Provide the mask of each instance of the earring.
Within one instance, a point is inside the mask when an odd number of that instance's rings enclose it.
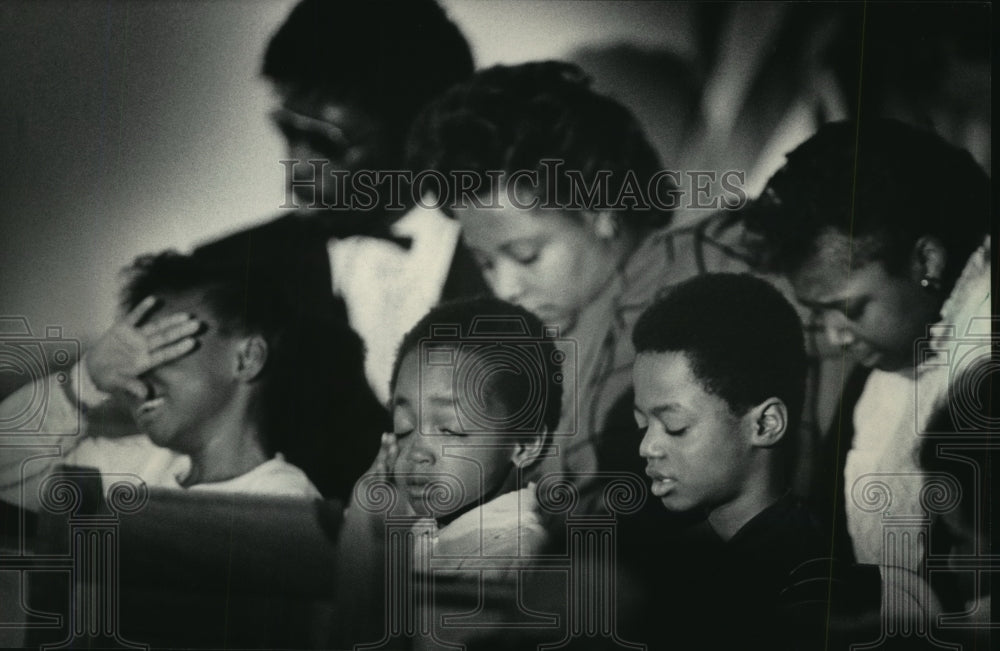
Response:
[[[940,289],[940,280],[926,276],[920,280],[921,287],[930,292],[932,291],[936,291]]]

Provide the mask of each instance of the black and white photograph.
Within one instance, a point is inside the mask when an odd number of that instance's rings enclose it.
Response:
[[[487,649],[860,651],[993,648],[1000,628],[990,606],[996,572],[993,465],[1000,457],[998,326],[993,290],[991,143],[992,5],[986,2],[571,0],[0,0],[0,647],[26,649]]]

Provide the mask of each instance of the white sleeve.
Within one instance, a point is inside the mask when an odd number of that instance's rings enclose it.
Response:
[[[86,413],[88,408],[96,406],[107,397],[93,387],[83,362],[78,362],[69,373],[61,372],[42,377],[20,388],[0,403],[0,421],[9,427],[0,446],[0,499],[34,511],[39,509],[38,490],[41,482],[51,469],[66,458],[86,436]],[[81,400],[81,392],[87,401]]]

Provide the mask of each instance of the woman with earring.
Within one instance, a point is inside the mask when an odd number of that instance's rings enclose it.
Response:
[[[790,279],[800,303],[812,310],[828,339],[857,361],[864,376],[855,376],[856,402],[844,397],[842,425],[830,434],[825,486],[817,486],[817,500],[834,522],[835,540],[860,563],[898,566],[919,572],[928,551],[923,536],[887,536],[887,513],[894,517],[929,518],[935,482],[946,481],[938,495],[948,499],[947,478],[926,474],[920,463],[920,448],[961,435],[974,437],[983,433],[985,419],[975,413],[978,392],[991,377],[991,305],[990,180],[969,154],[931,133],[888,119],[830,123],[792,152],[746,215],[747,226],[768,243],[768,266]],[[941,430],[942,413],[951,425]]]
[[[553,440],[558,454],[542,463],[542,472],[562,470],[579,479],[599,471],[642,471],[631,402],[631,366],[635,355],[630,340],[631,327],[642,311],[665,289],[703,271],[744,271],[749,265],[732,248],[717,245],[714,230],[703,228],[668,233],[673,208],[679,207],[676,173],[667,172],[633,114],[620,103],[591,89],[589,78],[575,65],[554,60],[485,69],[440,97],[428,107],[412,129],[409,147],[415,170],[430,170],[449,183],[439,199],[461,225],[463,241],[474,255],[492,291],[500,298],[525,307],[558,332],[576,352],[565,364],[563,419]]]

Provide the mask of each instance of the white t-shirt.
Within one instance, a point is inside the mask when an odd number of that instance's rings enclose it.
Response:
[[[65,463],[77,466],[95,468],[101,472],[105,489],[124,475],[133,475],[150,487],[161,488],[186,488],[181,484],[191,469],[190,457],[156,445],[146,435],[137,434],[119,438],[86,438],[63,458]],[[310,498],[321,496],[302,470],[284,460],[280,454],[244,474],[225,481],[201,483],[190,486],[189,490],[269,495],[294,496]]]
[[[105,488],[118,481],[143,481],[150,487],[181,488],[181,483],[190,471],[190,459],[185,455],[158,446],[143,433],[116,438],[88,435],[87,413],[64,390],[50,391],[37,431],[15,439],[0,457],[0,498],[30,510],[39,510],[42,484],[59,463],[95,468],[102,473]],[[280,454],[245,474],[223,482],[197,484],[190,489],[289,496],[320,497],[319,492],[300,469],[289,464]],[[37,382],[21,388],[0,404],[0,420],[20,412],[33,393],[40,390]],[[70,374],[80,382],[79,389],[86,398],[86,404],[97,404],[105,397],[92,384],[83,365],[79,363]],[[50,378],[42,378],[40,382],[50,382]]]

